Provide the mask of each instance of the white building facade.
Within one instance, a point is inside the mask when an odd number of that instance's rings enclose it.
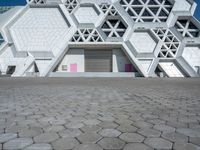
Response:
[[[14,77],[36,76],[45,77],[57,77],[80,76],[125,77],[200,77],[200,24],[193,16],[196,6],[193,0],[28,0],[26,6],[8,7],[0,7],[0,75],[10,75]]]

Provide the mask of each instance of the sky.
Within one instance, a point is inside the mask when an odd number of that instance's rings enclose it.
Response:
[[[25,5],[26,4],[26,0],[0,0],[0,6],[9,6],[12,5],[10,6],[21,5]],[[200,21],[200,0],[195,0],[197,4],[197,8],[195,13],[195,17]]]

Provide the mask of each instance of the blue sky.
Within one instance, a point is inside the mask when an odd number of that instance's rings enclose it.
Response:
[[[26,0],[0,0],[0,6],[4,6],[13,5],[11,6],[16,5],[25,5],[26,4]],[[195,0],[197,3],[198,4],[197,9],[195,13],[196,18],[200,21],[200,0]]]

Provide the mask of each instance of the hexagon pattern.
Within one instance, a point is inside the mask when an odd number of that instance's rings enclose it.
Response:
[[[0,72],[8,72],[10,67],[14,70],[12,76],[25,76],[30,72],[31,68],[38,68],[39,76],[50,76],[52,72],[56,71],[56,67],[62,61],[70,47],[78,48],[73,55],[73,63],[68,66],[61,66],[66,70],[73,70],[75,73],[80,66],[77,65],[78,58],[84,58],[84,52],[78,52],[79,49],[105,49],[119,49],[123,50],[126,56],[119,56],[120,61],[126,60],[126,64],[120,64],[120,66],[124,66],[135,69],[140,76],[147,77],[165,76],[170,77],[182,77],[187,76],[192,77],[196,77],[200,76],[200,23],[190,14],[193,14],[194,2],[186,0],[180,6],[180,0],[27,0],[27,6],[23,8],[17,15],[9,11],[11,17],[2,20],[1,31],[5,38],[0,34],[0,45],[6,40],[4,46],[0,46],[0,58],[2,58],[0,62]],[[129,69],[120,69],[124,71]],[[5,11],[4,14],[9,13]]]
[[[3,37],[0,32],[0,46],[4,41]]]
[[[82,24],[91,23],[95,24],[99,19],[100,12],[99,14],[98,10],[97,10],[94,5],[89,5],[84,6],[80,6],[74,13],[74,15],[79,23]]]
[[[190,38],[199,37],[200,35],[200,28],[195,25],[196,24],[198,24],[193,22],[196,21],[192,18],[185,19],[183,18],[179,18],[176,23],[175,26],[175,27],[182,36],[187,37],[192,37]]]
[[[134,32],[131,37],[130,40],[130,41],[133,45],[133,46],[138,53],[153,53],[155,48],[156,48],[157,42],[151,35],[150,33],[145,31],[146,32]]]
[[[31,8],[11,26],[10,31],[15,43],[19,51],[53,51],[53,48],[57,46],[58,45],[63,43],[62,39],[67,35],[69,28],[68,24],[66,23],[59,10],[60,9],[54,8]]]
[[[163,22],[167,21],[167,19],[172,9],[173,5],[170,1],[166,0],[120,0],[120,3],[124,9],[135,22]]]

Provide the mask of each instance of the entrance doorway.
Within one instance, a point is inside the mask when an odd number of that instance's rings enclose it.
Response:
[[[85,50],[85,72],[112,72],[112,50]]]

